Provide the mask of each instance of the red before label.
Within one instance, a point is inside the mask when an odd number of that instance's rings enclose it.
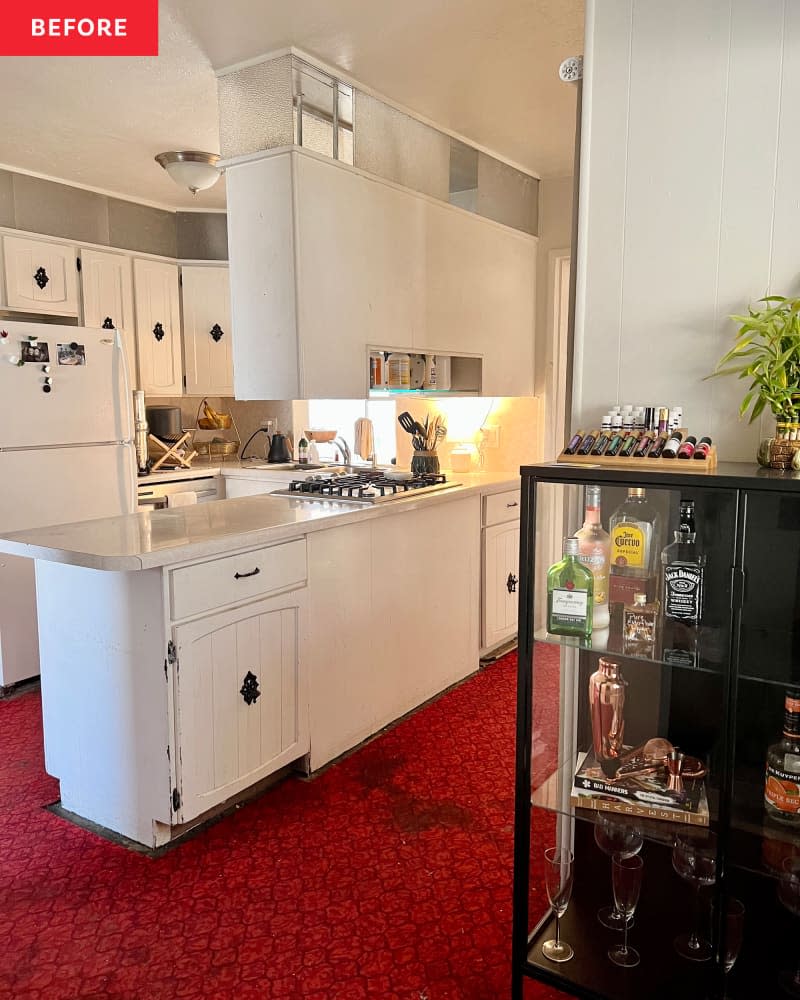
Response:
[[[59,0],[35,0],[31,3],[10,5],[3,10],[0,34],[0,55],[9,56],[147,56],[158,55],[158,0]]]

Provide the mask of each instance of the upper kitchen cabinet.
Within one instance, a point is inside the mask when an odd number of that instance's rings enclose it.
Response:
[[[4,270],[7,308],[30,312],[64,316],[78,316],[78,295],[76,253],[74,246],[13,236],[4,236],[3,241]]]
[[[131,386],[137,385],[132,266],[131,258],[127,255],[111,252],[82,249],[80,253],[83,318],[84,326],[114,329],[120,330],[125,348]]]
[[[368,345],[381,345],[427,353],[473,354],[482,357],[482,392],[487,395],[527,395],[533,393],[533,357],[536,239],[335,161],[296,149],[265,153],[226,167],[230,254],[232,317],[237,332],[234,347],[234,387],[237,398],[358,398],[368,394]]]
[[[229,279],[228,266],[182,266],[181,280],[186,383],[186,392],[191,395],[216,395],[229,396],[233,394],[233,374]]]
[[[139,388],[154,395],[181,395],[183,391],[179,284],[177,265],[153,260],[135,259],[133,264],[134,272],[134,295],[136,311],[136,337],[139,365]]]

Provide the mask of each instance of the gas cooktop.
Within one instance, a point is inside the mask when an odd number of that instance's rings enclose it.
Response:
[[[270,495],[310,501],[327,500],[365,505],[396,500],[443,490],[458,485],[447,481],[443,474],[426,474],[414,475],[406,479],[394,478],[376,469],[347,474],[321,474],[292,481],[287,489],[275,491]]]

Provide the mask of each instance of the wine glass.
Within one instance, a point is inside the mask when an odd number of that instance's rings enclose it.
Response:
[[[781,874],[778,884],[778,897],[782,904],[794,915],[800,917],[800,856],[788,857],[783,861]],[[798,962],[797,969],[793,972],[786,970],[780,973],[779,980],[782,989],[790,995],[800,997],[800,962]]]
[[[725,903],[725,921],[724,938],[725,944],[722,962],[724,979],[723,984],[723,992],[718,1000],[730,1000],[730,995],[727,991],[727,978],[737,959],[743,940],[744,919],[745,909],[741,901],[730,896]]]
[[[641,830],[636,824],[609,813],[597,812],[594,833],[595,841],[598,847],[612,858],[616,855],[623,857],[630,857],[639,853],[643,844],[643,835]],[[598,910],[597,917],[602,925],[612,930],[622,930],[625,925],[625,921],[615,904],[611,906],[604,906]],[[634,926],[632,916],[628,927]]]
[[[672,862],[675,872],[694,887],[693,907],[694,911],[692,932],[677,936],[674,943],[677,954],[688,959],[701,962],[710,960],[712,953],[711,944],[699,936],[700,912],[700,891],[703,886],[712,886],[716,879],[717,836],[709,831],[697,831],[689,830],[676,835],[672,855]]]
[[[556,919],[556,938],[545,942],[542,947],[543,956],[554,962],[565,962],[571,959],[574,954],[572,947],[560,939],[560,919],[566,911],[570,900],[573,882],[573,868],[574,856],[570,850],[559,848],[550,848],[545,851],[545,871],[547,895]]]
[[[608,957],[614,964],[628,968],[638,965],[640,961],[640,954],[633,948],[628,946],[628,931],[633,921],[633,917],[640,895],[643,870],[643,862],[641,856],[635,855],[624,857],[616,855],[612,859],[612,883],[615,905],[623,920],[623,940],[621,945],[616,945],[609,950]]]

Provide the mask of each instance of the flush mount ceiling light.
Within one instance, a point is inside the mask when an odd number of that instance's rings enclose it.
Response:
[[[177,185],[187,187],[195,194],[200,190],[208,189],[219,179],[221,171],[217,164],[220,158],[219,154],[191,150],[189,151],[171,151],[158,154],[155,159],[167,172]]]

